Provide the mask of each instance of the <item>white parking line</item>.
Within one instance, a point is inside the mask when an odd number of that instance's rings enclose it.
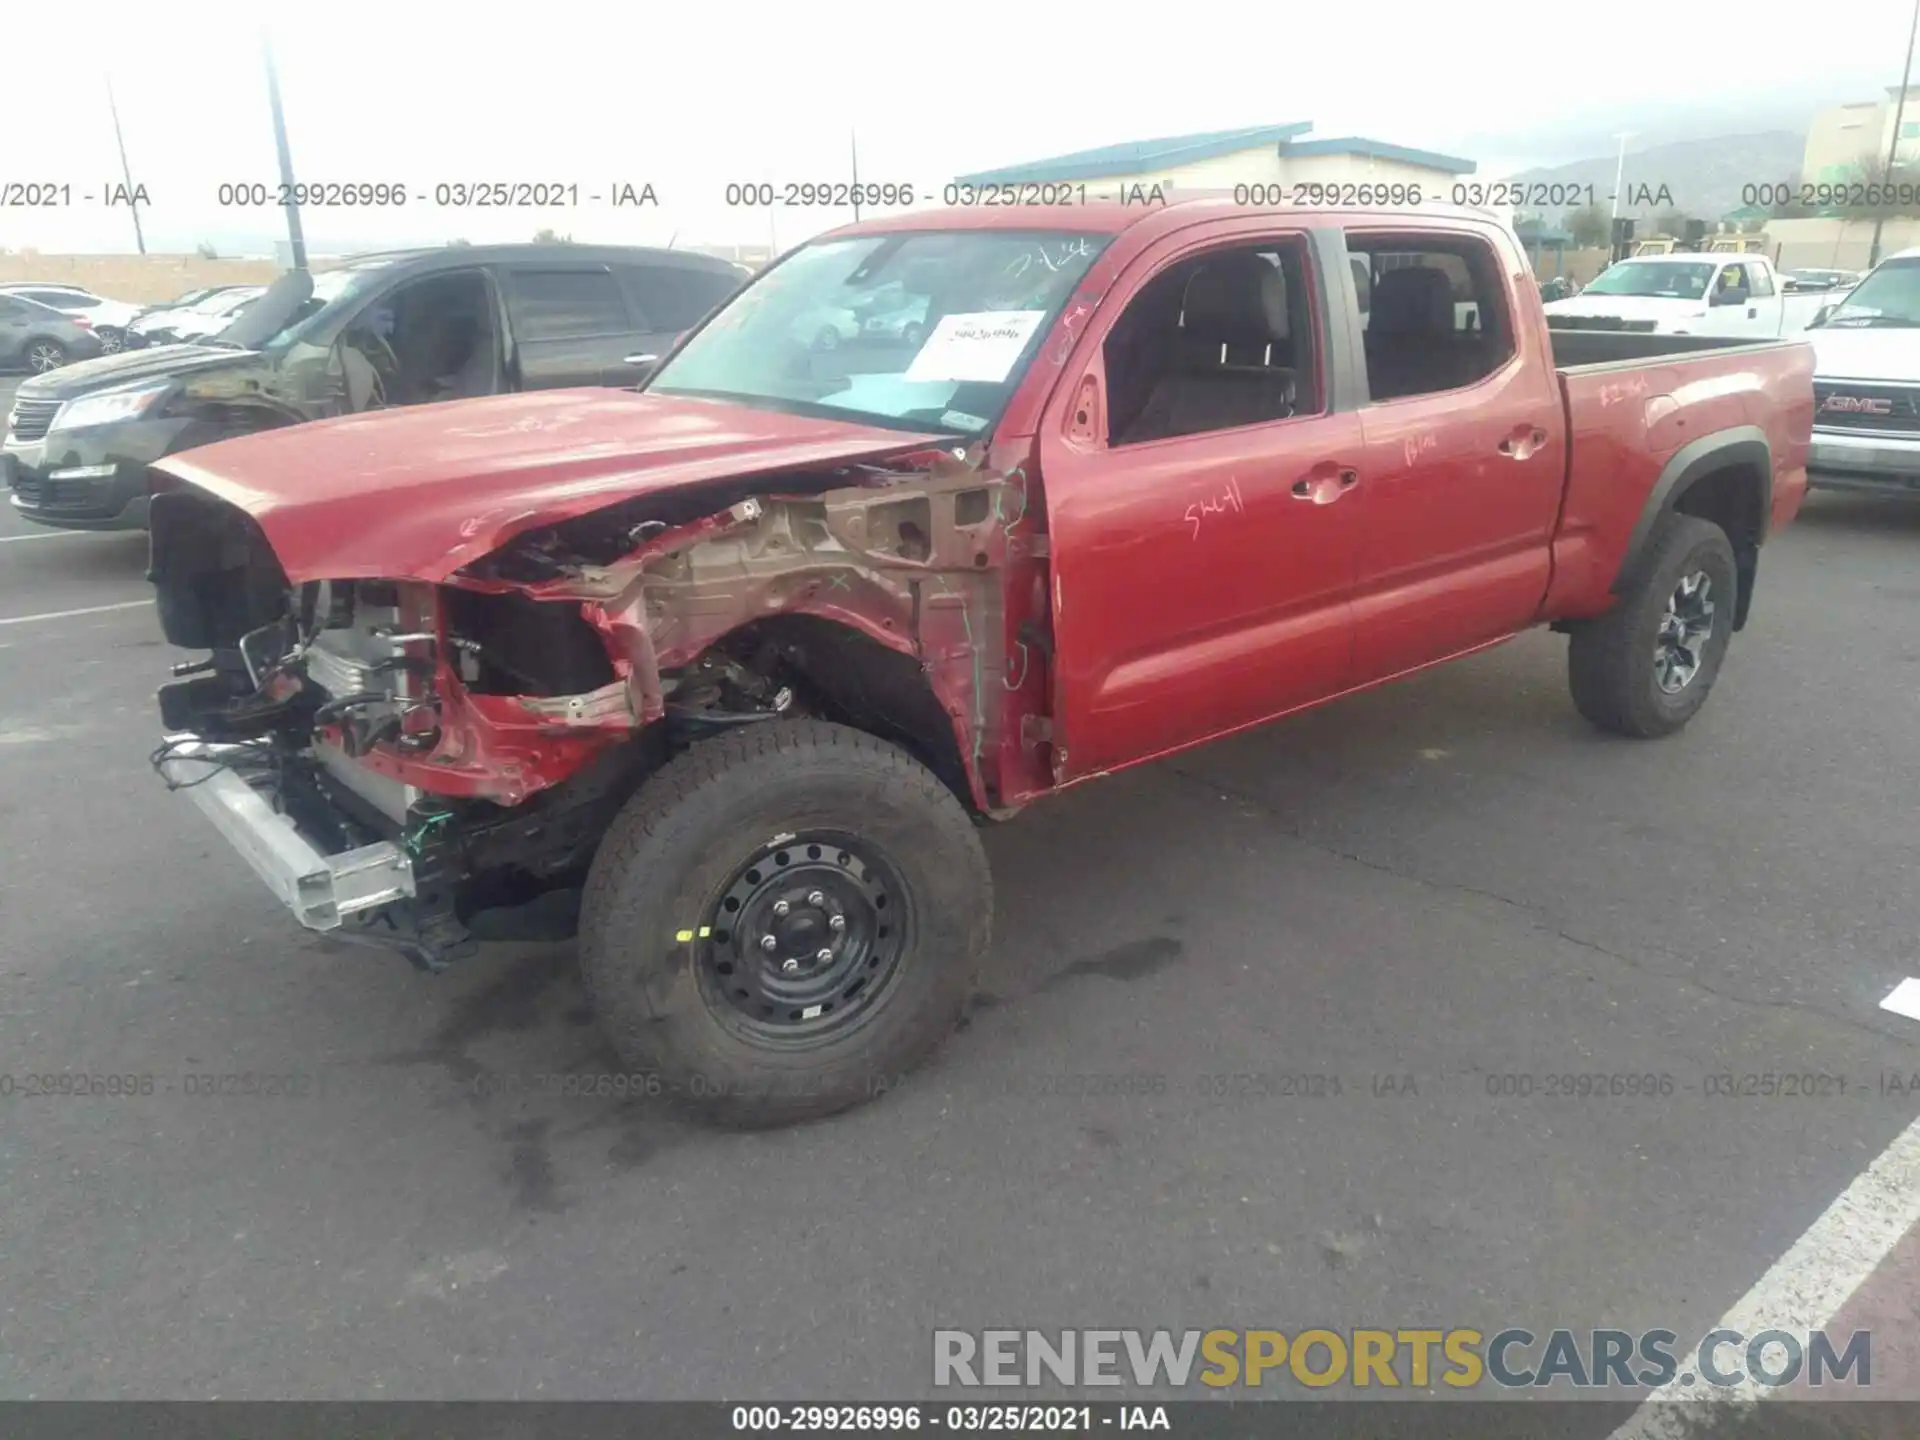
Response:
[[[1910,977],[1902,980],[1880,1003],[1880,1008],[1910,1019],[1920,1019],[1920,980]]]
[[[0,626],[9,626],[120,611],[136,608],[150,607],[154,604],[151,598],[133,601],[8,618],[0,618]]]
[[[1769,1328],[1800,1335],[1824,1328],[1920,1219],[1920,1120],[1914,1121],[1831,1205],[1716,1326],[1750,1338]],[[1655,1391],[1609,1440],[1684,1440],[1706,1416],[1725,1407],[1746,1407],[1766,1393],[1750,1379],[1725,1389],[1704,1388],[1698,1347],[1684,1359],[1675,1380]],[[1680,1376],[1693,1376],[1695,1384],[1681,1386]]]
[[[0,543],[12,543],[21,541],[71,538],[95,532],[71,531],[47,531],[47,532],[0,537]]]

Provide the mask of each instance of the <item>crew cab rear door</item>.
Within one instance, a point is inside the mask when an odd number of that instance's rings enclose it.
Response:
[[[1354,606],[1356,684],[1379,680],[1510,635],[1530,624],[1548,587],[1551,541],[1565,478],[1567,439],[1556,373],[1544,346],[1544,315],[1525,260],[1491,232],[1384,222],[1344,232],[1349,254],[1368,257],[1372,292],[1362,343],[1369,398],[1363,409],[1366,478],[1358,496],[1359,554]]]
[[[1055,761],[1062,781],[1097,774],[1284,713],[1345,689],[1351,672],[1350,595],[1356,542],[1354,493],[1362,484],[1360,423],[1353,409],[1351,335],[1335,333],[1326,298],[1328,265],[1345,266],[1330,235],[1263,216],[1177,230],[1149,247],[1127,267],[1072,350],[1041,422],[1039,442],[1050,532],[1055,670]]]

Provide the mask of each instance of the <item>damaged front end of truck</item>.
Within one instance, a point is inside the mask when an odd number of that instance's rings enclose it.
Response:
[[[398,574],[318,574],[313,560],[289,568],[244,500],[202,482],[193,464],[173,462],[151,508],[151,575],[166,639],[206,657],[179,665],[158,696],[165,734],[153,766],[204,812],[307,929],[397,948],[422,968],[439,969],[526,914],[564,919],[610,820],[653,772],[691,745],[734,728],[807,715],[857,727],[909,749],[976,813],[995,808],[980,756],[998,746],[1004,723],[1006,480],[977,456],[924,445],[852,460],[658,490],[548,521],[530,513],[460,528],[457,568]]]

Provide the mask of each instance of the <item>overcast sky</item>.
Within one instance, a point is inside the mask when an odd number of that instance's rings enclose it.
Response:
[[[600,191],[613,181],[652,182],[662,207],[633,213],[585,204],[575,211],[306,211],[308,241],[521,240],[545,224],[583,241],[791,243],[849,214],[728,210],[726,182],[847,179],[850,131],[858,134],[861,179],[936,188],[962,172],[1123,140],[1307,119],[1322,138],[1353,134],[1470,156],[1492,177],[1529,163],[1583,159],[1616,130],[1802,128],[1818,103],[1873,97],[1898,81],[1912,8],[1908,0],[1848,0],[1845,26],[1711,0],[1563,7],[1505,2],[1324,7],[1204,0],[1136,7],[1006,0],[936,5],[904,0],[625,4],[551,0],[532,6],[450,7],[386,0],[331,0],[276,8],[275,46],[296,174],[303,181],[400,181],[429,193],[438,181],[550,180]],[[53,251],[131,249],[128,214],[84,205],[78,197],[119,176],[104,86],[112,78],[134,177],[149,190],[148,237],[178,248],[215,234],[283,234],[278,211],[221,209],[221,182],[277,180],[257,26],[267,6],[21,0],[7,10],[6,118],[0,122],[0,180],[71,183],[73,209],[0,209],[0,244]]]

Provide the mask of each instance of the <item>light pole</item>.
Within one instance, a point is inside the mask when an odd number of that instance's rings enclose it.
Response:
[[[852,190],[853,205],[855,221],[859,221],[861,213],[857,150],[857,133],[850,131]]]
[[[1899,94],[1893,119],[1893,134],[1889,145],[1883,183],[1891,187],[1896,163],[1905,101],[1910,78],[1916,32],[1920,32],[1920,0],[1916,0]],[[1875,221],[1867,268],[1872,269],[1880,259],[1884,213],[1884,207],[1876,207]]]
[[[263,28],[262,40],[270,107],[277,151],[281,182],[286,196],[285,210],[289,235],[293,270],[307,269],[307,259],[275,65],[270,37]]]
[[[146,254],[137,201],[134,197],[137,193],[131,178],[110,75],[106,82],[110,112],[115,131],[116,141],[123,172],[135,232],[138,251],[142,256]]]
[[[1610,219],[1618,219],[1620,193],[1623,187],[1625,148],[1627,140],[1638,132],[1622,132],[1614,136],[1619,143],[1615,182],[1613,189],[1612,205]]]

